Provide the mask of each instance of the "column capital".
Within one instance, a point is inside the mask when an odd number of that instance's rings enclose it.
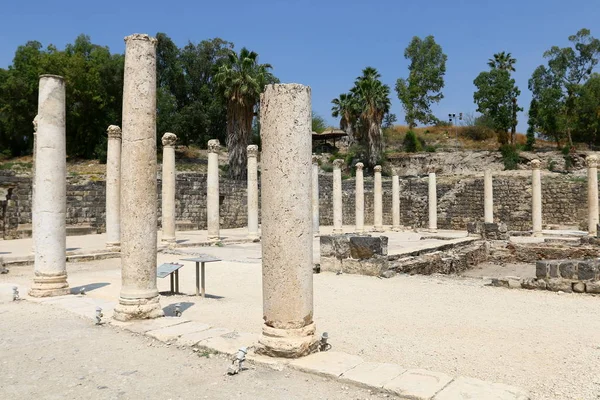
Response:
[[[212,139],[208,141],[208,149],[209,153],[219,153],[220,147],[220,143],[218,139]]]
[[[257,145],[250,145],[248,146],[247,147],[247,156],[250,157],[255,157],[255,159],[258,155],[259,150]]]
[[[433,165],[429,165],[428,168],[428,173],[436,173],[436,167]]]
[[[344,164],[344,160],[340,159],[335,159],[333,162],[333,167],[337,169],[340,169],[343,164]]]
[[[374,168],[374,172],[379,173],[381,173],[382,169],[383,168],[379,165],[376,165]]]
[[[120,127],[116,125],[110,125],[107,129],[107,134],[109,139],[117,139],[121,140],[122,138],[122,132]]]
[[[312,164],[318,164],[319,158],[320,160],[319,156],[313,154],[312,157]]]
[[[363,170],[364,166],[365,165],[361,162],[360,162],[355,165],[355,166],[357,170]]]
[[[532,168],[534,170],[539,170],[541,166],[541,161],[539,159],[535,159],[530,162],[531,169]]]
[[[598,159],[597,155],[593,154],[586,156],[586,164],[588,168],[593,168],[598,167]]]
[[[157,39],[147,34],[143,34],[135,33],[124,38],[125,43],[127,43],[134,40],[148,41],[152,43],[155,47],[157,44]]]
[[[32,121],[33,127],[34,136],[37,132],[38,128],[38,115],[36,115]]]
[[[162,137],[161,141],[164,148],[165,147],[173,147],[175,144],[177,140],[177,136],[173,133],[169,132],[166,132]]]

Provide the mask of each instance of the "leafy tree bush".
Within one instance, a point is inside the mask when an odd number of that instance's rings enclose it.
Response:
[[[417,136],[414,131],[410,130],[406,133],[403,143],[404,150],[407,152],[418,152],[422,151],[423,148],[421,142]]]
[[[502,155],[504,165],[506,170],[516,170],[520,159],[519,154],[519,150],[517,146],[508,144],[505,144],[500,147],[500,151]]]

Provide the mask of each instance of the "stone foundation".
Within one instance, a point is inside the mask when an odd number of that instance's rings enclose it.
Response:
[[[387,248],[388,238],[384,236],[377,237],[373,237],[369,235],[362,236],[340,235],[334,235],[330,236],[320,236],[321,271],[339,272],[353,274],[358,274],[370,276],[382,276],[389,268],[389,264],[387,256]]]
[[[467,223],[467,230],[470,236],[479,236],[484,239],[491,240],[508,240],[509,238],[508,230],[506,224],[502,223],[473,222],[472,222]]]

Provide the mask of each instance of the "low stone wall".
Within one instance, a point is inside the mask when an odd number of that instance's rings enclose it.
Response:
[[[526,279],[521,282],[522,287],[528,289],[538,289],[554,291],[585,293],[592,293],[596,294],[600,293],[600,258],[576,260],[570,259],[548,260],[544,260],[536,262],[536,279]]]
[[[376,237],[372,237],[369,235],[362,235],[358,236],[346,234],[347,235],[325,235],[320,237],[320,271],[339,272],[372,276],[383,276],[388,269],[389,265],[387,254],[388,237],[384,236]]]
[[[438,228],[466,230],[467,223],[483,220],[483,178],[470,176],[458,177],[438,175]],[[543,212],[543,225],[566,225],[587,229],[587,188],[585,179],[566,175],[551,174],[542,176]],[[494,177],[494,219],[505,223],[509,231],[525,231],[531,229],[531,176],[521,174],[513,176],[505,175]],[[67,178],[67,226],[89,225],[100,232],[105,231],[105,181],[83,176],[75,176]],[[11,171],[0,171],[0,219],[0,236],[7,238],[16,238],[18,226],[31,225],[31,181],[29,177],[17,176]],[[176,177],[176,220],[187,228],[204,229],[206,225],[206,175],[198,173],[180,173]],[[427,177],[402,177],[400,181],[401,225],[415,227],[427,227],[428,220],[427,199]],[[221,226],[225,228],[244,227],[247,223],[246,181],[232,181],[222,178],[220,182],[220,204]],[[319,175],[320,225],[333,225],[332,175]],[[355,208],[354,179],[343,180],[343,224],[354,225]],[[392,225],[391,179],[383,178],[383,224]],[[373,224],[373,178],[365,178],[365,224]],[[156,225],[160,226],[160,206],[161,182],[158,178],[159,217]]]

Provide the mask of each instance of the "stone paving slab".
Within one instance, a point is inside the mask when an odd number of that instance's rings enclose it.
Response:
[[[203,331],[210,329],[211,327],[210,325],[193,321],[192,321],[146,332],[147,335],[153,337],[158,340],[165,342],[169,341],[174,340],[185,334]]]
[[[414,400],[430,400],[447,385],[452,381],[452,377],[442,373],[418,369],[411,369],[384,385],[384,389],[388,390],[398,395],[402,398]],[[479,399],[477,396],[472,399]]]
[[[210,338],[227,334],[232,333],[232,330],[224,328],[214,328],[203,331],[185,334],[181,336],[177,340],[178,345],[190,346],[194,346],[199,342]]]
[[[258,335],[247,333],[231,332],[227,334],[206,339],[197,343],[197,346],[201,347],[205,347],[223,354],[235,354],[242,347],[250,348],[255,347],[258,339]]]
[[[528,400],[529,396],[523,389],[499,383],[492,383],[472,378],[464,377],[458,377],[434,397],[434,400],[464,400],[475,399],[498,400]]]
[[[383,388],[385,384],[404,373],[407,370],[396,364],[386,363],[364,362],[345,372],[341,376],[341,378],[360,384],[379,388]]]
[[[114,324],[118,326],[121,326],[125,329],[135,333],[145,334],[147,332],[158,329],[171,326],[185,323],[190,321],[179,317],[161,317],[163,318],[123,323],[125,324]]]
[[[330,351],[324,352],[315,353],[305,357],[291,361],[289,365],[297,369],[329,376],[339,377],[349,370],[364,362],[364,361],[361,357],[341,352]]]

